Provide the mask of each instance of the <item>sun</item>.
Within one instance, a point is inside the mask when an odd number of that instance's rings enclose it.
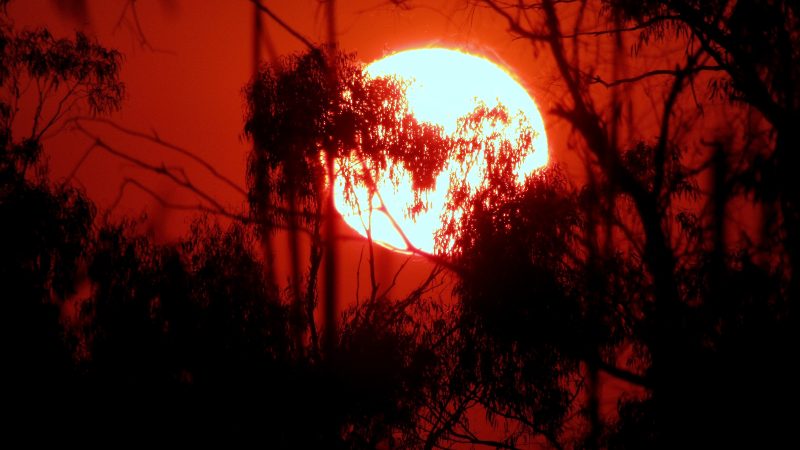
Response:
[[[535,131],[531,152],[524,157],[515,172],[519,183],[536,170],[548,164],[547,140],[541,115],[532,97],[509,72],[485,58],[456,50],[439,48],[403,50],[367,65],[366,70],[370,77],[393,76],[409,83],[406,93],[409,109],[418,120],[440,125],[447,134],[455,133],[458,119],[474,111],[477,105],[483,104],[492,107],[499,104],[505,107],[509,113],[521,118]],[[455,169],[451,164],[436,178],[436,187],[426,195],[427,210],[412,218],[405,214],[414,200],[410,175],[400,167],[401,180],[397,187],[386,180],[377,180],[377,195],[373,197],[371,208],[358,208],[344,200],[344,180],[338,179],[334,187],[334,198],[337,209],[347,224],[364,237],[371,237],[373,241],[396,251],[434,253],[434,240],[436,233],[442,226],[442,214],[447,197],[450,177]],[[358,205],[365,205],[369,196],[366,186],[354,186],[354,192]],[[479,167],[466,174],[470,178],[482,177]]]

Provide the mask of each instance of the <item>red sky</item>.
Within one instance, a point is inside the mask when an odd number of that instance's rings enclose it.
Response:
[[[202,1],[159,0],[135,2],[142,35],[147,41],[144,45],[127,0],[88,2],[88,21],[64,14],[53,0],[16,0],[9,5],[9,14],[18,29],[45,26],[57,37],[71,36],[80,29],[107,47],[116,48],[125,55],[122,74],[128,92],[121,111],[110,118],[128,128],[158,136],[195,153],[236,184],[245,187],[245,165],[249,145],[242,137],[244,99],[240,92],[252,73],[253,6],[248,0]],[[544,110],[548,105],[547,92],[553,81],[541,70],[543,59],[535,60],[527,43],[510,39],[502,22],[486,11],[464,8],[464,2],[435,2],[435,6],[420,6],[410,10],[395,7],[382,0],[337,2],[337,23],[340,47],[367,63],[391,52],[413,47],[440,46],[460,48],[489,57],[517,75]],[[102,209],[115,201],[125,178],[135,178],[172,203],[195,204],[197,198],[165,179],[147,172],[96,148],[80,167],[74,179]],[[214,196],[217,200],[236,209],[245,205],[243,196],[209,174],[200,165],[145,140],[135,139],[102,126],[92,128],[114,147],[152,164],[182,167],[194,183]],[[146,226],[159,241],[173,241],[187,231],[190,214],[162,207],[137,187],[128,185],[113,216],[148,214]],[[264,1],[282,19],[312,41],[323,41],[326,36],[324,13],[316,0]],[[67,130],[44,142],[53,177],[60,180],[73,170],[90,142],[86,137]],[[355,241],[343,243],[341,274],[352,282],[342,283],[344,303],[355,296],[355,274],[345,269],[356,267],[363,244]],[[285,54],[304,50],[303,44],[265,17],[264,23],[278,53]],[[386,285],[403,258],[382,249],[378,251],[378,278]],[[425,263],[410,265],[408,284],[428,270]],[[561,146],[549,131],[552,147]],[[366,288],[362,280],[362,296]]]
[[[122,77],[127,86],[127,96],[122,111],[112,118],[124,126],[145,132],[156,132],[162,138],[192,151],[212,164],[216,169],[242,186],[248,145],[241,137],[243,110],[242,88],[252,72],[252,38],[253,6],[247,0],[221,1],[159,1],[135,2],[143,34],[154,51],[141,44],[126,0],[88,2],[89,24],[62,15],[52,0],[12,1],[8,11],[18,28],[45,26],[56,36],[70,36],[79,28],[93,36],[103,45],[120,50],[125,56]],[[341,47],[367,62],[401,49],[437,45],[470,49],[504,63],[533,91],[544,81],[537,74],[528,44],[510,40],[494,17],[488,14],[468,14],[458,2],[442,2],[435,8],[422,7],[407,11],[386,4],[381,0],[339,2],[337,17]],[[113,157],[95,152],[76,175],[91,197],[101,205],[109,205],[116,196],[122,178],[128,176],[142,178],[144,174]],[[150,162],[183,165],[196,183],[209,189],[223,202],[239,205],[243,199],[231,189],[216,185],[197,167],[160,149],[103,131],[111,143]],[[265,2],[284,20],[314,42],[325,38],[324,16],[316,0]],[[62,177],[71,171],[87,144],[85,139],[63,133],[48,142],[54,177]],[[270,20],[264,20],[278,52],[284,54],[303,50],[303,45]],[[160,234],[165,238],[175,238],[181,231],[182,213],[162,211]],[[133,192],[127,192],[121,207],[127,212],[139,211],[143,206],[154,212],[152,203]],[[189,198],[173,190],[167,181],[153,180],[147,185],[176,202]]]
[[[241,137],[244,101],[241,91],[252,73],[253,6],[248,0],[156,0],[135,2],[140,28],[148,43],[143,45],[128,0],[88,1],[88,16],[85,21],[62,13],[56,0],[15,0],[8,7],[17,28],[45,26],[56,36],[70,36],[79,28],[107,47],[119,49],[125,56],[122,75],[128,93],[121,111],[111,116],[114,121],[130,129],[155,134],[196,154],[225,176],[244,188],[245,165],[249,144]],[[536,53],[527,41],[511,39],[502,20],[486,9],[467,7],[465,1],[410,2],[411,10],[394,6],[385,0],[353,0],[336,2],[339,46],[367,63],[391,52],[414,47],[439,46],[459,48],[488,57],[514,73],[535,99],[543,113],[549,141],[550,159],[565,166],[570,174],[580,173],[581,165],[568,126],[548,112],[561,97],[561,86],[544,48]],[[113,203],[125,178],[135,178],[172,203],[195,204],[197,198],[168,181],[100,150],[94,150],[74,177],[101,209]],[[232,209],[243,208],[245,198],[189,159],[152,144],[96,125],[93,129],[116,148],[152,164],[183,167],[192,182]],[[147,194],[129,184],[114,216],[148,214],[147,226],[159,241],[172,241],[187,231],[190,214],[162,207]],[[326,39],[326,18],[318,0],[263,1],[287,23],[314,42]],[[54,179],[62,178],[72,171],[90,142],[83,136],[64,131],[44,143]],[[650,106],[659,103],[648,90],[647,82],[637,88],[642,110],[633,111],[629,133],[650,140],[655,135],[648,132],[659,119],[658,112]],[[303,50],[303,44],[265,17],[264,22],[278,53],[285,54]],[[379,278],[386,283],[403,258],[380,249]],[[342,268],[356,267],[362,244],[353,240],[343,243]],[[660,47],[657,60],[640,54],[641,64],[670,66],[668,46]],[[714,120],[733,120],[710,114],[693,133],[714,137]],[[600,71],[609,46],[601,42],[596,53],[586,49],[581,58],[598,61]],[[354,297],[355,275],[352,284],[342,283],[344,299]],[[595,99],[607,97],[608,90],[597,85],[592,92]],[[663,90],[663,80],[654,79],[651,85]],[[628,67],[628,73],[636,73],[636,67]],[[428,266],[419,263],[418,272]]]

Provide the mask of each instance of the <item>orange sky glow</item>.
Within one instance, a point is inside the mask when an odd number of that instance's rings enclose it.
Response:
[[[499,131],[498,137],[514,143],[524,131],[521,127],[534,131],[532,150],[520,163],[516,171],[517,180],[521,184],[528,175],[547,164],[547,139],[541,115],[534,101],[521,85],[507,71],[481,56],[444,48],[409,49],[387,56],[369,64],[366,69],[371,76],[393,76],[409,82],[406,93],[410,111],[421,121],[441,126],[446,135],[456,134],[458,120],[472,111],[481,103],[489,107],[502,104],[512,116],[508,125],[501,125],[499,130],[485,130],[485,134]],[[426,208],[413,217],[409,217],[408,211],[415,202],[410,174],[402,166],[392,170],[400,174],[396,185],[387,177],[376,179],[378,194],[369,201],[369,188],[363,185],[355,186],[355,202],[347,202],[344,193],[344,179],[336,179],[336,204],[346,223],[366,238],[371,230],[372,238],[378,243],[399,251],[418,250],[433,254],[435,250],[434,239],[436,233],[442,226],[441,219],[447,199],[451,177],[467,179],[474,191],[481,183],[485,166],[477,167],[464,173],[459,163],[453,161],[436,177],[436,187],[424,194]],[[359,167],[359,160],[344,162]]]
[[[181,169],[192,182],[231,210],[246,208],[245,166],[250,144],[242,135],[244,108],[243,88],[253,73],[253,5],[247,1],[209,1],[199,2],[170,0],[136,3],[138,25],[124,1],[88,2],[88,23],[65,15],[49,0],[10,2],[9,13],[18,28],[46,26],[55,36],[71,36],[78,29],[124,54],[122,77],[128,91],[121,111],[110,117],[116,124],[175,145],[200,157],[230,184],[186,156],[145,139],[134,137],[104,123],[81,123],[116,148],[153,165]],[[509,39],[502,22],[488,11],[464,9],[462,2],[435,2],[405,11],[376,0],[338,2],[337,17],[339,47],[367,63],[409,48],[446,47],[481,55],[514,73],[521,86],[535,98],[542,112],[549,110],[553,75],[542,69],[549,64],[545,57],[534,59],[527,44]],[[195,194],[98,148],[84,154],[91,141],[80,133],[64,129],[44,141],[53,179],[61,179],[74,173],[73,179],[103,211],[112,206],[111,217],[148,215],[143,225],[157,241],[170,242],[180,238],[187,230],[194,212],[164,206],[153,198],[152,193],[173,205],[193,206],[199,204]],[[269,2],[275,13],[310,40],[320,42],[326,39],[324,13],[316,0],[301,0],[293,2]],[[357,267],[365,241],[341,221],[341,267]],[[379,247],[376,251],[376,278],[386,286],[407,257]],[[276,52],[281,55],[305,50],[303,44],[266,18],[264,24]],[[397,284],[402,287],[427,274],[429,265],[415,257],[416,262],[407,267]],[[339,284],[340,297],[347,303],[366,288],[367,279],[356,280]],[[561,147],[560,132],[551,133],[546,113],[543,118],[551,149]],[[136,180],[152,192],[146,192],[127,181]],[[267,62],[271,56],[264,49],[261,61]],[[550,158],[558,160],[560,155],[551,152]]]
[[[114,147],[153,166],[171,170],[177,168],[198,188],[213,194],[214,200],[234,211],[246,209],[246,163],[251,144],[243,135],[245,100],[242,90],[253,74],[253,6],[248,0],[169,0],[137,1],[135,18],[129,9],[127,0],[89,1],[88,21],[63,14],[51,0],[20,0],[9,3],[9,14],[18,29],[46,26],[55,36],[70,36],[82,29],[104,46],[119,49],[124,55],[122,78],[128,90],[122,109],[108,118],[114,122],[87,121],[80,123]],[[450,48],[485,58],[514,76],[501,89],[508,106],[523,110],[540,136],[531,161],[524,162],[521,176],[545,164],[558,163],[579,186],[584,161],[569,125],[552,114],[553,106],[565,96],[549,53],[532,49],[528,41],[510,38],[504,20],[486,9],[467,7],[463,1],[420,1],[408,10],[381,0],[354,0],[337,2],[338,45],[346,52],[352,52],[366,64],[405,50],[423,48]],[[164,178],[97,148],[85,153],[92,143],[85,134],[66,128],[59,128],[43,141],[53,180],[69,176],[98,205],[101,216],[109,209],[111,219],[147,213],[142,225],[158,242],[173,242],[183,237],[196,214],[197,195]],[[338,297],[343,308],[357,301],[357,296],[369,290],[370,281],[365,269],[358,272],[364,259],[365,240],[356,232],[360,219],[346,212],[337,225],[340,236]],[[431,266],[424,258],[397,253],[383,247],[375,247],[376,279],[381,286],[395,285],[399,296],[429,273]],[[318,0],[265,1],[278,16],[314,43],[327,40],[325,13]],[[639,109],[623,112],[630,120],[619,139],[634,142],[652,137],[660,122],[648,86],[661,80],[643,81],[624,94],[636,99]],[[284,55],[305,50],[304,44],[269,20],[263,20],[275,54]],[[474,95],[489,103],[500,94],[481,90],[489,84],[464,87],[445,78],[439,80],[454,90],[470,90],[460,101],[471,102]],[[681,132],[713,135],[717,124],[726,124],[736,118],[714,116],[710,102],[709,113],[698,121],[698,129]],[[433,213],[425,228],[408,232],[421,250],[432,251],[431,229],[438,220]],[[392,247],[405,247],[391,224],[380,224],[388,237],[375,239]],[[611,95],[604,87],[592,85],[592,96],[600,103]],[[375,74],[397,73],[400,66],[388,67],[378,63],[369,69]],[[280,281],[288,279],[288,262],[276,260]],[[446,129],[451,122],[450,111],[434,113]],[[451,286],[445,284],[438,294],[449,303]],[[279,233],[276,254],[288,253]],[[268,62],[273,55],[264,46],[260,61]],[[607,61],[598,61],[598,72],[608,67]],[[473,67],[468,75],[485,77]],[[429,69],[433,67],[423,62],[414,69]],[[185,156],[188,151],[204,162]],[[653,63],[643,54],[644,65]],[[670,52],[658,49],[662,58]],[[492,81],[508,81],[492,75]],[[145,191],[129,181],[148,187]],[[402,276],[393,279],[402,266]],[[404,192],[394,191],[397,200]],[[163,202],[186,208],[164,206]],[[662,66],[673,67],[667,59]],[[587,53],[582,58],[598,57]]]

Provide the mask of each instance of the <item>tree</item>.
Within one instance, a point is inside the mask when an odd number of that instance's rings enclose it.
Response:
[[[506,20],[511,33],[549,51],[565,93],[552,112],[572,126],[585,166],[586,185],[576,192],[564,188],[552,199],[559,208],[540,202],[549,188],[529,184],[530,192],[511,197],[492,208],[474,208],[464,224],[456,266],[479,268],[461,277],[459,292],[463,317],[477,333],[464,351],[472,371],[481,375],[479,403],[520,425],[530,435],[544,436],[553,447],[643,447],[694,441],[706,446],[737,442],[776,444],[787,438],[790,428],[782,412],[796,402],[796,392],[786,374],[786,358],[795,352],[793,242],[793,182],[784,178],[795,167],[783,146],[791,140],[779,124],[792,122],[796,93],[796,10],[787,4],[766,2],[703,3],[697,2],[540,2],[524,3],[478,2]],[[690,109],[702,112],[701,93],[684,98],[700,79],[707,81],[709,102],[721,91],[728,95],[727,112],[751,106],[763,116],[776,139],[763,139],[752,129],[730,127],[698,158],[689,158],[692,134],[680,133],[702,122]],[[635,112],[645,108],[632,93],[634,85],[655,77],[670,78],[663,91],[649,94],[661,104],[653,136],[642,139],[633,132]],[[600,416],[596,389],[599,371],[644,389],[644,394],[621,400],[616,424]],[[728,211],[737,202],[782,212],[765,216],[763,227],[785,237],[747,235],[736,241],[728,237],[734,226]],[[621,76],[623,67],[639,67],[639,56],[658,54],[673,30],[684,49],[675,69],[647,68],[639,75]],[[587,61],[585,47],[614,49],[597,53],[608,59]],[[559,409],[542,410],[542,397]],[[551,215],[563,214],[549,231]],[[591,7],[601,11],[589,21]],[[578,400],[572,407],[563,398]],[[478,436],[466,440],[481,443]]]
[[[439,128],[419,122],[410,114],[402,93],[402,84],[390,78],[369,79],[352,55],[337,54],[332,58],[316,48],[306,53],[289,57],[279,63],[265,66],[245,89],[248,107],[245,122],[245,134],[253,139],[255,145],[248,162],[249,199],[254,218],[261,226],[266,239],[276,226],[286,227],[290,232],[290,255],[293,272],[294,323],[298,343],[307,328],[310,335],[310,353],[319,356],[318,331],[312,315],[317,305],[316,280],[322,257],[321,227],[323,208],[329,195],[327,186],[334,182],[328,173],[326,157],[341,161],[354,160],[355,164],[340,164],[336,176],[347,180],[345,192],[351,199],[355,182],[370,186],[370,196],[375,195],[374,180],[385,174],[390,163],[415,167],[414,182],[419,190],[429,188],[445,161],[446,140]],[[308,230],[312,242],[306,288],[301,290],[298,231],[302,229]]]
[[[95,205],[66,180],[54,185],[49,179],[39,140],[84,99],[95,114],[118,107],[123,91],[117,77],[120,54],[100,47],[79,34],[75,41],[54,39],[46,30],[17,33],[4,25],[2,37],[4,94],[3,111],[2,196],[3,237],[2,280],[10,295],[3,328],[7,342],[18,342],[6,362],[12,369],[12,388],[19,394],[7,405],[15,410],[17,432],[26,433],[37,427],[61,431],[90,425],[95,429],[88,441],[117,438],[136,430],[140,438],[201,439],[217,436],[237,440],[263,439],[265,431],[279,447],[357,448],[395,442],[397,429],[410,429],[424,372],[432,361],[423,358],[420,332],[407,309],[416,307],[423,290],[412,300],[401,304],[371,302],[369,307],[353,310],[325,363],[292,337],[291,311],[256,252],[255,230],[246,219],[226,227],[199,220],[183,242],[159,245],[137,231],[138,223],[125,218],[118,224],[95,218]],[[14,121],[26,76],[37,87],[31,135],[19,141],[13,139]],[[374,93],[357,93],[357,107],[337,105],[345,119],[336,118],[335,127],[362,115],[367,107],[377,108]],[[310,139],[306,164],[320,164],[310,153],[321,142],[335,142],[322,122],[306,131],[323,130]],[[300,204],[307,206],[317,199],[318,180],[306,179],[306,185],[292,185],[290,192],[305,192]],[[298,222],[314,224],[318,241],[320,209],[309,208]],[[404,127],[438,136],[438,131],[419,124],[406,114]],[[371,90],[398,92],[393,80],[370,85]],[[297,155],[282,155],[265,172],[284,166]],[[326,82],[313,66],[304,82]],[[61,318],[68,307],[81,313],[66,323]],[[293,213],[275,214],[276,223],[294,217]],[[113,147],[97,138],[94,144],[113,152]],[[309,300],[316,303],[314,284],[310,282]],[[353,139],[346,129],[333,137]],[[417,162],[422,152],[405,150]],[[358,89],[360,80],[342,78]],[[289,116],[303,109],[285,99],[293,107]],[[397,129],[395,150],[402,151]],[[261,232],[275,225],[262,221]],[[282,145],[295,137],[283,136]],[[393,138],[381,132],[379,139]]]
[[[778,446],[789,440],[796,396],[791,357],[796,354],[797,242],[796,130],[798,50],[797,8],[792,2],[599,1],[476,2],[506,20],[510,32],[549,54],[562,89],[551,113],[571,125],[575,147],[585,164],[583,178],[572,179],[556,164],[531,175],[521,187],[512,182],[514,166],[530,144],[532,130],[523,130],[515,141],[469,131],[509,124],[508,110],[482,105],[461,120],[455,137],[413,119],[403,98],[404,84],[391,78],[367,78],[355,57],[303,41],[310,50],[261,67],[246,88],[245,134],[255,143],[248,162],[249,210],[224,227],[203,217],[180,243],[156,244],[129,220],[113,223],[96,220],[93,203],[67,183],[48,181],[40,139],[76,105],[84,103],[96,114],[117,108],[124,89],[117,76],[120,56],[79,35],[73,40],[57,40],[43,30],[17,33],[4,22],[0,28],[0,120],[0,241],[0,280],[7,289],[4,341],[19,344],[7,354],[15,391],[29,396],[10,403],[20,412],[18,431],[96,424],[104,438],[136,431],[145,437],[269,439],[272,446],[321,448],[433,448],[462,444],[500,448],[634,448],[668,446]],[[322,349],[314,316],[319,299],[317,273],[334,237],[322,231],[333,178],[374,188],[376,178],[401,165],[410,168],[421,206],[436,173],[450,157],[467,167],[486,162],[488,177],[475,187],[454,179],[437,255],[428,255],[437,266],[429,279],[404,299],[374,288],[342,317]],[[293,285],[284,293],[269,278],[269,260],[259,256],[258,244],[279,228],[287,228],[292,244]],[[25,77],[36,87],[31,133],[17,139],[15,119]],[[426,298],[444,267],[455,281],[456,305],[451,309]],[[612,414],[600,409],[605,378],[627,388]],[[725,126],[712,136],[698,132],[713,117],[712,108],[726,113]],[[735,210],[743,205],[760,211],[760,233],[752,229]],[[307,271],[301,270],[299,233],[308,233],[312,249]],[[78,300],[80,320],[66,325],[59,319],[66,303]],[[649,125],[640,119],[655,106],[657,118]],[[489,436],[475,419],[480,414],[495,433]],[[650,68],[653,54],[668,66]],[[75,295],[80,281],[89,298]],[[145,166],[170,177],[168,169]]]
[[[115,411],[92,417],[109,436],[140,427],[142,436],[180,438],[183,434],[239,440],[255,439],[267,425],[284,438],[291,437],[291,425],[282,420],[292,408],[294,390],[291,381],[296,362],[287,327],[287,311],[274,288],[266,283],[264,268],[255,255],[252,231],[236,223],[226,230],[202,220],[193,225],[191,234],[179,245],[156,246],[145,236],[136,233],[131,224],[109,225],[100,230],[93,243],[89,273],[95,292],[83,307],[84,335],[88,351],[83,363],[87,402],[100,411]]]
[[[82,275],[95,212],[94,204],[80,191],[65,183],[53,183],[47,176],[47,165],[42,153],[42,136],[75,108],[85,103],[94,114],[118,109],[124,88],[118,77],[120,55],[93,42],[80,33],[73,39],[55,39],[45,30],[16,32],[3,12],[0,16],[0,153],[0,244],[3,255],[0,261],[0,282],[3,286],[4,311],[2,325],[7,378],[4,396],[7,407],[14,410],[11,427],[20,432],[30,431],[47,414],[61,416],[72,398],[69,388],[76,375],[72,362],[72,351],[76,343],[62,322],[62,307],[76,295],[76,287]],[[32,101],[31,124],[15,123],[18,112]],[[34,86],[35,99],[25,99],[25,85]],[[19,137],[17,133],[22,125],[30,125],[30,131]]]
[[[267,234],[276,226],[289,228],[294,276],[292,291],[296,348],[308,347],[310,359],[321,364],[314,313],[317,304],[316,277],[322,252],[320,227],[323,199],[327,195],[325,155],[333,155],[339,162],[336,176],[344,179],[345,193],[358,209],[366,211],[376,193],[376,180],[384,176],[396,183],[401,169],[409,171],[418,201],[406,212],[411,215],[424,206],[423,196],[448,161],[459,161],[464,172],[485,163],[486,179],[474,187],[465,176],[451,178],[451,201],[443,217],[447,225],[438,238],[441,254],[454,251],[458,237],[471,230],[461,222],[466,213],[482,205],[499,206],[514,196],[515,168],[529,151],[535,132],[529,127],[520,127],[518,136],[509,136],[503,131],[517,121],[501,104],[491,108],[483,104],[459,121],[457,134],[446,137],[440,128],[418,122],[410,112],[403,95],[404,84],[392,78],[370,78],[352,56],[340,55],[333,59],[314,49],[263,67],[245,91],[248,102],[245,131],[255,142],[248,167],[250,205],[262,233]],[[330,364],[357,380],[351,371],[366,364],[358,359],[369,359],[368,370],[378,370],[374,388],[382,390],[380,408],[369,410],[369,426],[355,434],[374,445],[392,436],[392,430],[401,430],[407,445],[436,444],[437,424],[424,431],[418,429],[430,416],[450,407],[448,400],[438,405],[444,395],[458,392],[456,384],[465,385],[454,357],[445,353],[458,350],[448,337],[456,326],[446,314],[438,314],[439,326],[428,313],[412,319],[404,311],[418,308],[425,285],[413,296],[394,302],[385,295],[379,297],[374,281],[371,294],[353,314],[331,355],[321,355],[322,368]],[[311,254],[304,292],[301,288],[297,235],[301,225],[311,236]],[[385,344],[394,347],[398,360],[386,360],[370,350]],[[412,333],[384,320],[386,316],[411,320],[415,325]],[[350,391],[348,398],[339,398],[338,404],[362,405],[362,395]],[[360,207],[353,188],[364,185],[371,196]],[[448,265],[448,258],[425,255],[439,263]],[[466,278],[469,273],[451,264],[450,268]],[[434,368],[431,362],[439,358],[444,368]],[[417,355],[428,355],[420,367]],[[343,358],[349,362],[343,369],[338,367]],[[420,252],[409,244],[409,251]],[[378,413],[383,420],[374,422]],[[368,342],[367,331],[374,342]]]

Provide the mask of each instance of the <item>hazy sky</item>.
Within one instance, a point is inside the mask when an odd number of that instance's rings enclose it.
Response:
[[[126,0],[88,2],[88,23],[62,14],[52,0],[12,1],[9,13],[18,28],[46,25],[55,36],[70,36],[78,28],[95,37],[101,44],[118,49],[125,55],[122,77],[127,86],[127,96],[121,112],[113,116],[114,120],[130,128],[149,133],[156,132],[162,138],[194,152],[211,163],[216,169],[242,186],[248,145],[241,136],[244,101],[241,91],[252,72],[253,5],[245,0],[161,1],[157,0],[136,2],[136,12],[147,43],[143,45]],[[538,82],[528,44],[512,41],[504,32],[504,27],[491,15],[464,9],[463,2],[437,2],[436,6],[403,10],[382,1],[339,1],[337,19],[341,47],[367,62],[405,48],[437,45],[469,49],[505,63],[524,80],[530,89]],[[110,155],[95,151],[80,168],[76,178],[99,205],[110,205],[117,196],[120,184],[125,177],[144,179],[157,192],[175,202],[188,201],[192,198],[177,190],[166,180],[151,177]],[[151,163],[183,166],[194,182],[211,190],[224,202],[238,207],[244,199],[238,193],[211,178],[195,164],[152,145],[103,130],[109,142]],[[325,38],[325,25],[323,13],[316,0],[265,1],[284,20],[314,42]],[[85,138],[63,133],[45,143],[51,155],[51,169],[57,179],[70,172],[89,143]],[[136,214],[144,206],[158,220],[159,234],[167,238],[173,238],[183,230],[184,214],[161,211],[133,188],[123,196],[119,211]],[[264,20],[278,54],[286,54],[303,50],[302,44],[269,20]]]
[[[71,36],[80,29],[107,46],[124,53],[122,76],[128,91],[122,110],[111,119],[128,128],[157,136],[192,152],[210,163],[216,170],[244,188],[248,144],[242,137],[244,103],[242,89],[253,71],[253,5],[247,0],[207,0],[199,1],[157,0],[136,2],[135,17],[127,0],[89,1],[85,18],[63,13],[56,0],[16,0],[9,5],[9,14],[18,29],[45,26],[56,36]],[[542,70],[545,58],[534,59],[529,43],[511,40],[502,21],[489,12],[465,7],[464,1],[411,2],[413,9],[398,8],[383,0],[337,1],[337,24],[340,48],[367,62],[403,49],[431,46],[459,48],[487,56],[517,75],[543,109],[547,108],[547,91],[552,82]],[[196,197],[170,182],[96,148],[76,172],[75,180],[102,209],[116,201],[125,178],[136,179],[170,203],[196,204]],[[233,209],[244,207],[245,198],[191,160],[144,140],[132,138],[100,124],[92,129],[114,147],[154,165],[183,168],[191,181]],[[114,216],[148,214],[147,227],[160,242],[174,240],[187,231],[190,214],[161,207],[151,196],[129,184],[114,211]],[[317,0],[264,1],[282,19],[312,41],[322,41],[326,38],[325,17]],[[63,131],[44,142],[54,179],[71,173],[91,142],[83,135]],[[303,44],[264,16],[264,23],[278,55],[304,50]],[[388,285],[391,275],[404,258],[380,249],[379,279]],[[342,267],[356,267],[362,245],[360,241],[343,242]],[[420,276],[428,267],[424,264],[409,271],[410,276]],[[351,297],[356,275],[342,296]]]

